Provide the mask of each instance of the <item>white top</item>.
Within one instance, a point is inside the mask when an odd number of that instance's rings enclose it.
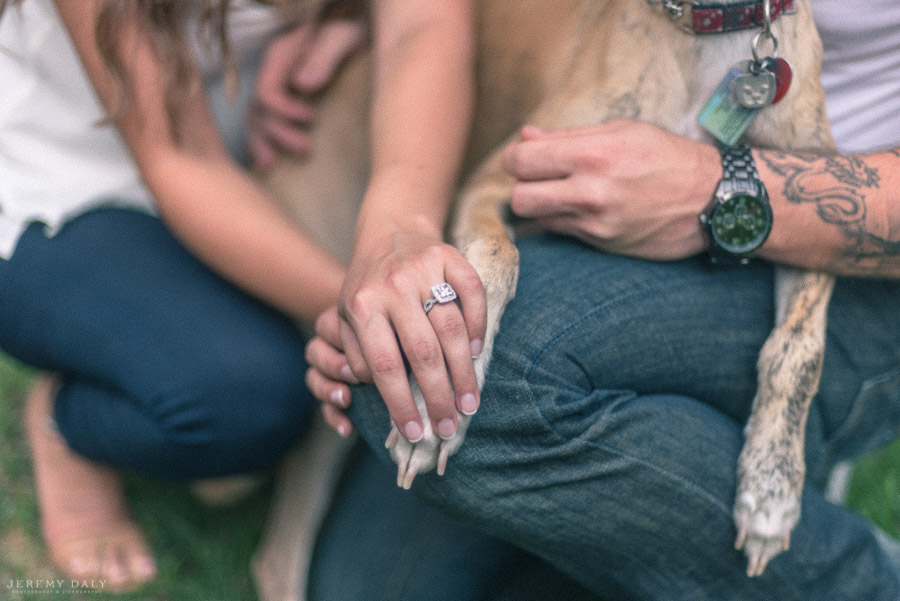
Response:
[[[106,116],[52,0],[27,0],[20,5],[7,8],[0,19],[0,186],[0,258],[9,258],[21,233],[31,221],[45,222],[51,235],[69,219],[97,206],[107,204],[123,205],[153,212],[153,202],[121,137],[113,125],[96,125]],[[281,25],[275,11],[249,0],[236,3],[230,22],[234,52],[241,64],[250,63]],[[194,49],[208,86],[215,88],[223,70],[215,52]],[[231,131],[223,132],[233,147],[243,119],[233,123],[237,107],[229,107]],[[214,113],[227,103],[212,101]],[[249,86],[245,81],[241,88],[246,98]]]
[[[900,147],[900,0],[811,0],[813,13],[825,46],[822,80],[826,90],[827,111],[838,147],[843,154],[869,152]]]

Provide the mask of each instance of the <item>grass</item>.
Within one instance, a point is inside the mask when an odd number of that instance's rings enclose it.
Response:
[[[155,582],[136,593],[119,595],[81,591],[67,580],[61,590],[66,601],[100,600],[169,601],[201,600],[222,601],[257,601],[249,565],[263,528],[272,490],[267,486],[236,506],[224,509],[211,508],[195,500],[184,487],[128,477],[126,488],[132,510],[155,552],[160,574]],[[0,599],[13,601],[46,598],[47,594],[12,591],[6,589],[11,580],[49,580],[61,578],[47,558],[41,543],[38,516],[30,465],[21,424],[22,403],[34,373],[0,355]]]
[[[65,601],[99,600],[182,601],[187,600],[256,601],[249,567],[250,560],[263,528],[271,492],[268,488],[261,490],[239,506],[227,509],[213,509],[199,503],[182,487],[130,477],[127,481],[127,490],[133,512],[157,554],[160,575],[156,581],[139,592],[126,595],[83,593],[68,587]],[[46,557],[40,540],[39,523],[28,456],[20,425],[22,401],[34,373],[0,355],[0,599],[28,600],[47,596],[37,594],[9,593],[6,588],[10,580],[47,580],[59,577]],[[900,441],[859,462],[855,468],[848,504],[895,536],[900,537],[900,445]]]

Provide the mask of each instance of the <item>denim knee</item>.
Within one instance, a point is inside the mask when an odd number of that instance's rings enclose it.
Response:
[[[305,364],[300,363],[290,366],[269,362],[249,361],[240,356],[235,362],[218,366],[188,388],[156,404],[154,412],[167,441],[200,460],[211,462],[213,471],[237,473],[264,469],[273,465],[302,433],[316,404],[304,383]]]

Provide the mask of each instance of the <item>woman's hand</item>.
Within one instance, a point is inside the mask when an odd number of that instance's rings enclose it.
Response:
[[[442,242],[439,234],[420,223],[417,227],[373,229],[382,233],[392,232],[373,241],[359,241],[341,293],[339,327],[341,348],[345,351],[350,368],[358,380],[376,384],[398,429],[412,443],[423,437],[423,424],[414,403],[406,370],[407,361],[423,394],[433,431],[443,438],[451,438],[458,426],[457,411],[473,415],[480,403],[472,357],[480,353],[486,326],[486,303],[480,279],[474,269],[456,249]],[[458,294],[459,303],[436,304],[427,315],[422,306],[431,296],[431,286],[448,282]]]
[[[303,155],[309,151],[309,131],[316,114],[312,97],[323,89],[333,78],[342,62],[363,44],[366,38],[366,25],[360,20],[341,19],[303,24],[278,38],[269,48],[261,66],[254,93],[255,97],[250,114],[249,148],[255,163],[264,169],[272,165],[281,150]]]
[[[722,172],[719,153],[713,146],[693,141],[646,123],[626,121],[616,121],[595,126],[546,132],[532,126],[522,128],[521,141],[511,144],[505,155],[505,167],[518,181],[513,190],[510,207],[518,215],[534,219],[546,229],[575,237],[604,251],[655,260],[680,259],[703,251],[708,244],[699,224],[699,216],[712,197]]]
[[[345,353],[342,349],[339,331],[341,325],[336,304],[321,314],[315,324],[316,336],[306,346],[306,359],[310,366],[306,375],[306,383],[313,394],[322,404],[322,409],[326,422],[342,436],[347,437],[353,433],[353,425],[344,413],[349,407],[352,399],[349,384],[359,384],[350,369]]]

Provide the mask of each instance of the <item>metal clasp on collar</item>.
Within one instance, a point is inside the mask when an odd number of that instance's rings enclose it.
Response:
[[[663,8],[674,23],[681,29],[688,33],[694,34],[692,23],[692,8],[694,4],[694,0],[646,0],[648,5],[653,6],[659,6]]]

